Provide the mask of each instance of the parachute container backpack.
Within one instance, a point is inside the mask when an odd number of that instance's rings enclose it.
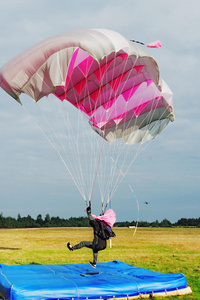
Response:
[[[101,238],[107,240],[112,237],[115,237],[116,236],[114,232],[113,232],[111,228],[106,222],[102,220],[98,220],[98,221],[100,224],[100,232],[98,234]]]
[[[75,30],[51,37],[28,49],[5,64],[0,70],[0,86],[17,101],[25,106],[21,94],[25,94],[34,100],[36,106],[40,108],[45,104],[47,113],[51,106],[53,118],[49,120],[43,132],[62,160],[72,179],[86,203],[90,202],[95,192],[95,199],[100,195],[102,211],[106,208],[134,159],[141,152],[141,144],[152,140],[160,134],[169,122],[173,122],[175,118],[174,108],[171,90],[161,78],[159,68],[155,59],[144,50],[145,46],[139,46],[137,42],[132,42],[115,31],[104,29]],[[66,123],[66,129],[61,129],[60,123],[63,119],[63,127]],[[47,131],[52,131],[52,135],[47,137]],[[52,119],[57,119],[54,125]],[[137,151],[132,147],[138,146]],[[57,114],[61,112],[61,117]]]
[[[113,227],[113,226],[116,221],[116,216],[115,212],[111,209],[108,209],[105,214],[98,216],[93,215],[94,218],[98,221],[100,225],[100,229],[98,233],[98,234],[102,239],[107,240],[111,238],[116,236],[111,227]]]

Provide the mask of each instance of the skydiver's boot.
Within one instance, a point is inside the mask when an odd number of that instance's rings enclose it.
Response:
[[[94,268],[96,268],[96,266],[98,258],[98,253],[94,252],[96,253],[93,253],[93,262],[90,262],[90,265]]]
[[[96,264],[94,262],[90,262],[90,265],[94,268],[96,268]]]
[[[70,251],[73,251],[73,248],[69,242],[67,242],[67,246]]]

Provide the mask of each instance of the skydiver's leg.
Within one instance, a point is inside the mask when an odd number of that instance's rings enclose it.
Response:
[[[96,268],[96,266],[98,258],[98,252],[94,252],[93,250],[93,262],[90,262],[90,265],[94,268]]]
[[[98,256],[98,252],[93,252],[93,263],[96,264],[97,264]]]
[[[81,248],[86,247],[91,249],[92,247],[92,242],[87,241],[83,241],[78,244],[74,246],[71,246],[70,243],[67,243],[67,248],[68,246],[69,250],[72,250],[70,251],[81,249]]]

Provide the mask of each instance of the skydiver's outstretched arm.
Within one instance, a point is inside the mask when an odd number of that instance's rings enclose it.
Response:
[[[87,214],[90,221],[94,221],[96,219],[92,216],[91,211],[91,206],[88,206],[87,209]]]
[[[97,245],[98,243],[98,238],[99,226],[95,218],[92,216],[91,212],[91,208],[89,205],[87,208],[88,219],[89,217],[91,227],[93,227],[94,233],[93,246]]]

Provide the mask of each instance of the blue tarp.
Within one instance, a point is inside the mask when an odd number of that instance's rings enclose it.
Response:
[[[160,273],[136,267],[116,260],[111,262],[98,263],[95,270],[88,264],[43,265],[6,265],[0,264],[0,292],[5,299],[19,300],[28,299],[67,299],[71,300],[86,299],[103,299],[132,296],[136,296],[140,294],[149,294],[168,291],[172,291],[178,289],[183,289],[187,287],[186,277],[182,274],[171,274],[167,275]]]

